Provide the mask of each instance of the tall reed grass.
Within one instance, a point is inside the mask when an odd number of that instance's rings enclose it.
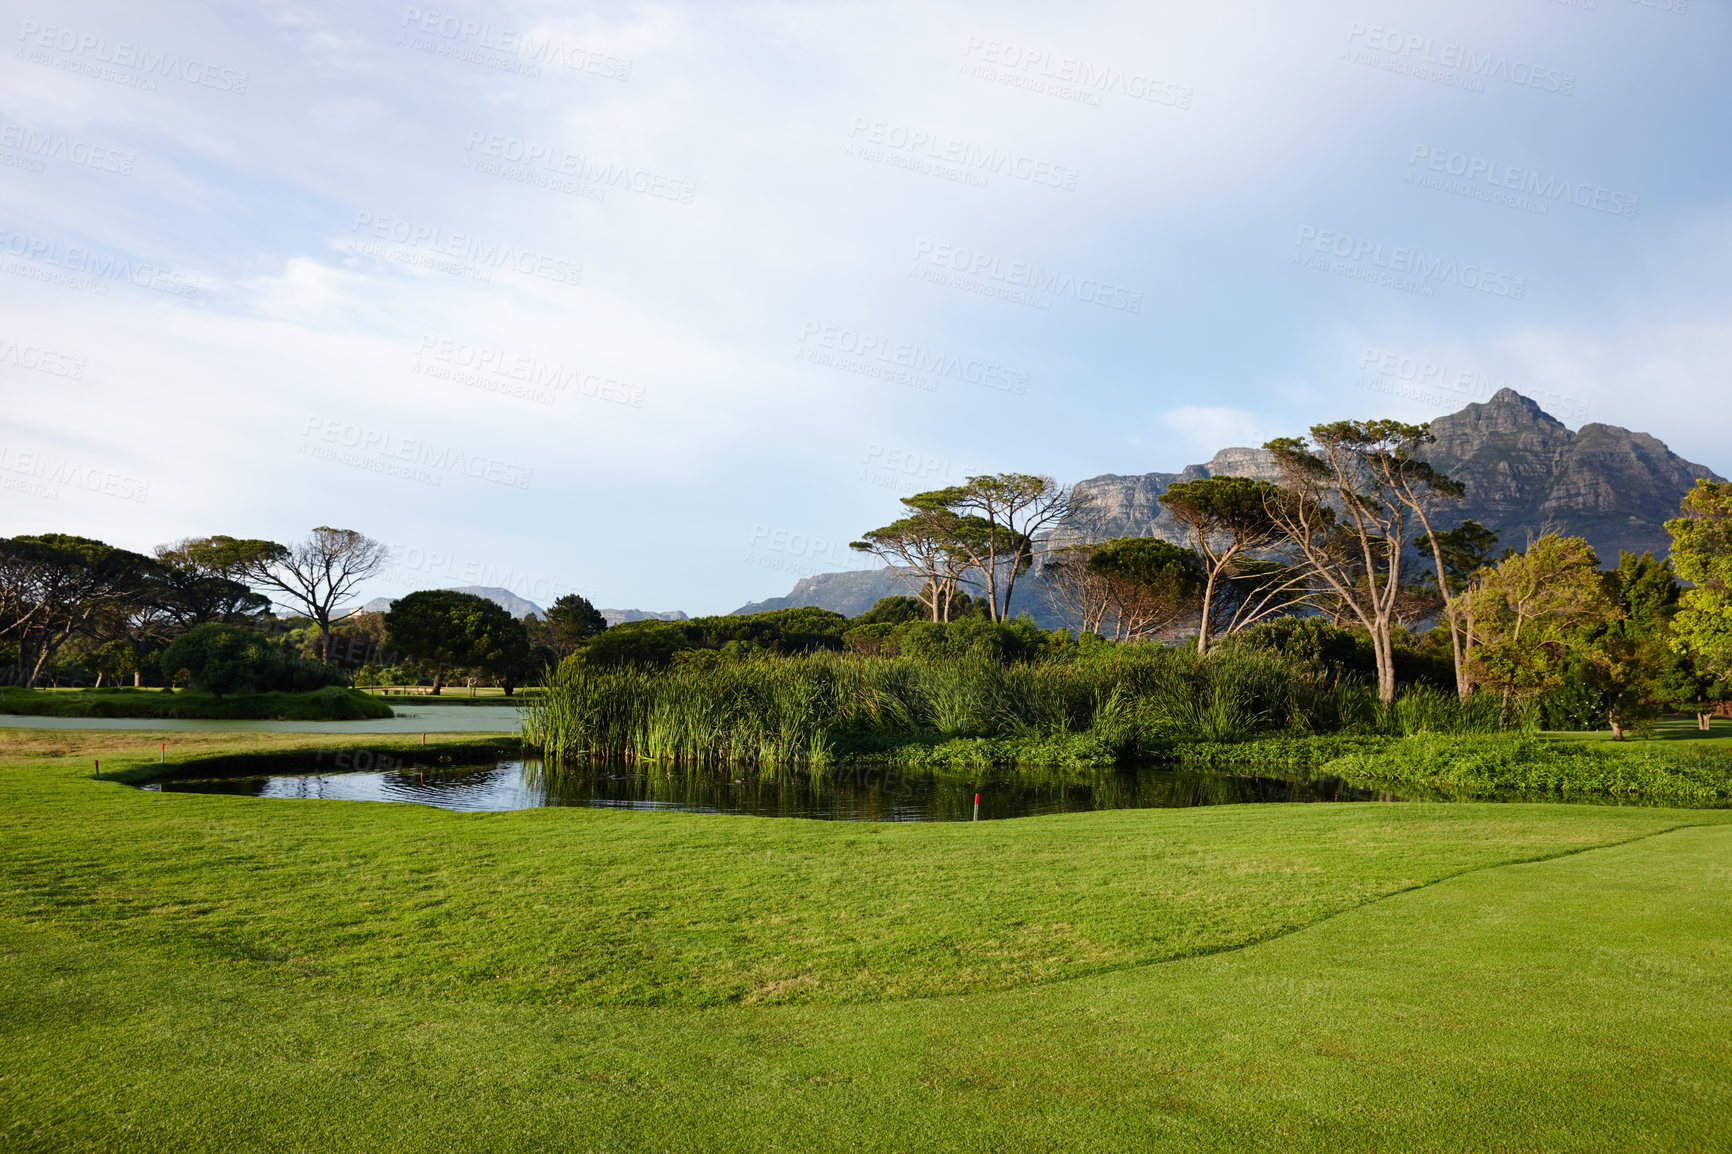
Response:
[[[660,670],[632,666],[603,668],[568,660],[525,707],[524,743],[553,757],[622,758],[682,765],[745,763],[765,767],[821,766],[848,759],[871,758],[908,763],[1109,764],[1155,755],[1182,742],[1234,742],[1269,733],[1359,732],[1385,734],[1488,732],[1496,729],[1496,703],[1460,702],[1453,695],[1426,688],[1409,689],[1392,707],[1382,707],[1366,684],[1350,678],[1322,679],[1269,654],[1227,651],[1200,659],[1191,651],[1151,646],[1116,646],[1069,660],[1003,664],[980,656],[946,661],[820,653],[784,657],[768,655]]]

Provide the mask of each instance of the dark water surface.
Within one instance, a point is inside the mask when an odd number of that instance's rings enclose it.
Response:
[[[333,772],[329,766],[274,764],[270,773],[183,776],[152,782],[142,789],[277,798],[411,802],[462,811],[502,811],[547,806],[585,806],[854,821],[951,821],[972,819],[976,791],[982,820],[1080,811],[1268,802],[1397,801],[1395,795],[1349,786],[1333,778],[1306,780],[1154,768],[1090,771],[982,771],[976,776],[855,768],[770,775],[738,770],[669,770],[653,765],[546,767],[539,761],[502,761],[485,765],[369,768]]]

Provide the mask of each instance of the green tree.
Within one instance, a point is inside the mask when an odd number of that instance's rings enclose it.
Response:
[[[139,669],[136,653],[131,644],[124,640],[117,639],[102,643],[83,656],[80,663],[97,674],[96,687],[100,688],[104,680],[118,682],[120,678],[136,674]]]
[[[958,545],[962,532],[961,519],[948,507],[946,491],[934,491],[901,499],[909,515],[882,527],[864,533],[860,539],[850,543],[850,549],[883,559],[924,608],[930,621],[947,620],[951,602],[970,564],[968,553]]]
[[[171,683],[184,673],[189,676],[194,686],[219,698],[227,694],[255,692],[267,688],[275,655],[269,642],[257,634],[226,624],[211,622],[197,626],[176,638],[160,655],[159,662],[167,681]]]
[[[384,621],[391,643],[419,661],[434,663],[435,669],[431,694],[442,693],[444,671],[448,667],[479,668],[502,674],[524,660],[529,644],[522,624],[496,603],[480,596],[449,590],[426,590],[412,593],[393,601]]]
[[[1607,592],[1596,555],[1584,539],[1547,534],[1534,541],[1525,552],[1506,558],[1465,596],[1463,624],[1476,640],[1466,663],[1472,683],[1500,690],[1506,711],[1512,698],[1537,696],[1560,685],[1572,657],[1587,656],[1593,634],[1622,616],[1622,611]]]
[[[1154,537],[1116,538],[1093,550],[1086,563],[1088,569],[1106,579],[1110,593],[1116,640],[1129,641],[1153,637],[1173,626],[1198,615],[1204,609],[1207,578],[1195,555],[1191,551]]]
[[[1289,496],[1279,487],[1269,482],[1240,477],[1216,477],[1174,483],[1157,499],[1189,532],[1203,575],[1197,648],[1199,655],[1206,654],[1212,640],[1220,595],[1233,578],[1250,576],[1261,553],[1285,540],[1283,524],[1272,514]],[[1279,597],[1266,596],[1242,601],[1251,610],[1228,621],[1228,632],[1248,625],[1279,608]]]
[[[56,653],[73,637],[105,633],[144,602],[150,581],[160,568],[152,559],[91,539],[61,533],[0,539],[0,639],[16,643],[17,683],[26,688],[32,687]]]
[[[322,526],[315,528],[305,540],[290,547],[266,540],[214,536],[180,542],[168,549],[209,572],[233,580],[244,581],[265,590],[284,607],[311,618],[319,627],[321,660],[331,661],[331,622],[356,587],[382,571],[390,555],[384,545],[356,531]]]
[[[1671,645],[1695,660],[1700,669],[1722,681],[1732,678],[1732,482],[1715,482],[1702,479],[1682,498],[1682,516],[1665,523],[1673,541],[1669,557],[1678,576],[1693,586],[1682,593],[1673,623]]]
[[[1003,473],[968,477],[963,485],[937,492],[943,507],[955,515],[953,548],[966,558],[983,585],[991,621],[1005,621],[1017,579],[1031,568],[1037,536],[1083,516],[1091,503],[1086,496],[1046,475]]]
[[[608,628],[606,618],[585,598],[574,593],[559,597],[544,615],[553,639],[553,645],[561,657],[587,644],[596,636]]]
[[[1394,632],[1404,593],[1402,573],[1410,530],[1416,527],[1436,541],[1430,518],[1440,502],[1461,497],[1464,487],[1436,470],[1418,455],[1435,438],[1426,427],[1388,420],[1340,421],[1310,427],[1311,438],[1279,438],[1266,444],[1294,496],[1269,508],[1314,586],[1314,597],[1325,600],[1368,632],[1375,655],[1379,700],[1390,704],[1395,697]],[[1465,648],[1453,596],[1446,583],[1441,587],[1458,675],[1458,691],[1465,696],[1472,688],[1464,674]]]

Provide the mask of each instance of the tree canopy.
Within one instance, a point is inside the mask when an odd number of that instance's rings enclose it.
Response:
[[[384,621],[391,643],[419,661],[435,664],[432,694],[440,694],[446,667],[476,667],[503,673],[522,663],[529,644],[522,624],[496,603],[481,596],[450,590],[427,590],[412,593],[393,601]]]

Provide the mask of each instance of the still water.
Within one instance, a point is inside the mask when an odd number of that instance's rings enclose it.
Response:
[[[274,765],[269,773],[179,776],[142,786],[154,791],[214,793],[267,798],[409,802],[462,811],[497,811],[549,806],[582,806],[854,821],[951,821],[972,819],[977,792],[982,820],[1080,811],[1251,803],[1400,800],[1391,794],[1347,786],[1336,779],[1292,780],[1274,777],[1159,769],[1083,771],[984,771],[974,777],[860,768],[768,775],[738,770],[679,770],[643,765],[560,767],[550,770],[538,761],[506,761],[470,766],[410,766],[385,760],[334,773],[329,766]]]

